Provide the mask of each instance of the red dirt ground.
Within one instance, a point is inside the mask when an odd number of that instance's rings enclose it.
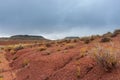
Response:
[[[11,62],[9,65],[16,75],[16,79],[13,80],[120,80],[120,65],[118,64],[116,68],[110,72],[105,72],[102,67],[99,66],[89,53],[89,50],[93,47],[96,42],[97,44],[100,39],[98,39],[93,41],[89,44],[85,44],[81,41],[79,40],[76,42],[72,42],[70,43],[75,45],[71,47],[66,47],[66,44],[70,44],[68,43],[63,43],[65,44],[59,43],[57,45],[52,43],[50,48],[49,46],[46,50],[42,51],[38,50],[38,46],[37,46],[30,48],[26,48],[18,51],[15,55],[11,55],[10,53],[6,53],[6,58]],[[117,48],[120,49],[119,43],[120,39],[120,36],[118,36],[112,39],[112,40]],[[81,56],[82,53],[81,53],[80,49],[82,48],[86,48],[87,46],[87,52],[86,50],[87,55],[85,56]],[[27,65],[23,67],[24,60],[25,61],[27,61]],[[103,45],[109,44],[107,43],[100,43]],[[15,57],[18,57],[14,60],[11,60]],[[49,55],[48,53],[49,51]]]

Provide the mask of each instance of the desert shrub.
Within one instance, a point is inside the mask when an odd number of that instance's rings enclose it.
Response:
[[[111,37],[112,35],[112,33],[110,32],[105,33],[107,34],[103,34],[103,37]]]
[[[79,41],[79,39],[71,39],[71,42],[75,43]]]
[[[111,49],[107,49],[103,47],[96,47],[93,52],[94,56],[93,55],[94,58],[100,66],[102,66],[105,71],[107,72],[111,72],[111,70],[115,68],[118,62],[117,57],[117,51],[111,50],[112,48]]]
[[[84,41],[90,38],[88,37],[83,37],[79,39],[82,41]]]
[[[76,72],[77,78],[80,78],[81,74],[80,66],[77,66],[77,71]]]
[[[90,42],[90,37],[82,37],[81,40],[82,41],[86,44],[89,44]]]
[[[64,49],[71,49],[75,47],[75,44],[69,44],[71,43],[67,44],[66,43],[66,48]]]
[[[40,47],[39,46],[37,50],[40,51],[45,51],[47,48],[43,46]]]
[[[0,62],[1,63],[2,63],[1,59]]]
[[[61,49],[57,49],[57,51],[61,51]]]
[[[47,51],[49,50],[45,51],[45,52],[41,54],[44,55],[50,55],[51,53],[51,51]]]
[[[10,54],[12,54],[12,55],[16,54],[17,51],[16,51],[12,49],[11,51],[10,49]]]
[[[88,51],[87,52],[88,48],[86,47],[84,47],[80,49],[80,56],[82,57],[86,56]]]
[[[13,48],[13,46],[6,46],[5,48],[4,46],[4,51],[8,51],[8,52],[12,50]]]
[[[116,29],[118,30],[115,30],[111,36],[112,37],[116,37],[119,33],[120,35],[120,29]]]
[[[102,38],[100,42],[110,42],[111,40],[111,39],[107,37],[103,37],[105,38]]]
[[[88,40],[87,38],[84,42],[85,44],[89,44],[90,42],[89,38]]]
[[[12,60],[16,60],[18,57],[16,55],[15,58],[14,56]]]
[[[77,39],[73,39],[72,42],[76,43],[78,40]]]
[[[26,67],[29,63],[30,61],[28,59],[24,59],[26,60],[23,60],[22,65],[22,67]]]
[[[4,76],[0,75],[0,80],[3,80]]]
[[[45,47],[49,47],[53,46],[49,43],[44,44],[47,46]]]
[[[25,48],[21,45],[16,45],[15,47],[14,45],[14,50],[17,51]]]
[[[69,43],[72,41],[70,39],[66,39],[63,41],[61,42]]]
[[[11,53],[17,52],[17,51],[25,48],[21,45],[12,45],[4,47],[4,50]]]
[[[4,50],[4,47],[0,47],[0,50]]]
[[[95,36],[91,36],[90,38],[90,42],[91,41],[95,40]]]
[[[4,69],[2,68],[0,68],[0,73],[3,73],[4,71]]]

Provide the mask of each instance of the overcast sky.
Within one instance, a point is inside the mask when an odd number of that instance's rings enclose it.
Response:
[[[25,34],[38,35],[42,35],[47,38],[53,39],[57,39],[62,38],[66,36],[82,36],[96,34],[102,34],[108,31],[112,31],[115,29],[116,29],[120,28],[120,0],[0,0],[0,36],[7,36],[19,34]]]

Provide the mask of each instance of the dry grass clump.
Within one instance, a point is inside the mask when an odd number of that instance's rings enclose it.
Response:
[[[87,47],[84,47],[80,49],[80,56],[83,57],[87,55],[88,49]]]
[[[96,39],[96,36],[92,35],[94,36],[84,37],[82,37],[81,40],[82,41],[86,44],[88,44],[92,41]]]
[[[15,52],[16,51],[23,49],[24,49],[24,46],[20,45],[15,45],[14,48]]]
[[[85,44],[89,44],[90,42],[90,37],[82,37],[80,40],[84,42]]]
[[[26,60],[23,60],[22,65],[22,67],[26,67],[30,62],[28,59],[24,59]]]
[[[70,43],[72,41],[70,39],[66,39],[61,42],[63,43]]]
[[[5,80],[3,78],[5,77],[1,75],[0,76],[0,80]]]
[[[44,46],[40,46],[42,47],[38,47],[37,50],[40,51],[45,51],[47,48]]]
[[[77,66],[77,71],[76,72],[77,78],[80,78],[81,76],[81,71],[80,66]]]
[[[114,31],[111,37],[116,37],[119,33],[120,35],[120,29],[118,29]]]
[[[17,51],[12,49],[9,51],[12,55],[16,54]]]
[[[4,46],[4,51],[8,52],[12,50],[13,48],[13,46],[6,46],[5,48]]]
[[[10,52],[12,54],[16,54],[16,52],[22,49],[24,49],[24,46],[20,45],[11,45],[4,47],[4,49],[6,52]]]
[[[75,44],[70,43],[65,45],[66,46],[65,49],[71,49],[75,47]]]
[[[11,45],[4,47],[4,50],[7,51],[15,50],[16,51],[23,49],[24,49],[24,46],[20,45]]]
[[[110,42],[111,40],[111,38],[107,37],[103,37],[100,42]]]
[[[88,44],[96,39],[102,37],[98,35],[93,35],[91,36],[81,37],[80,40],[84,42],[86,44]]]
[[[12,60],[15,60],[19,57],[16,56],[14,56]]]
[[[44,55],[50,55],[51,53],[51,51],[47,51],[49,50],[45,51],[45,52],[41,54]]]
[[[80,62],[78,61],[75,62],[76,68],[76,77],[79,78],[81,77],[81,71]]]
[[[113,34],[114,33],[108,32],[104,34],[103,33],[102,37],[111,37]]]
[[[111,70],[115,68],[118,62],[119,62],[117,58],[117,53],[119,53],[115,50],[113,50],[115,49],[111,47],[107,48],[99,46],[95,48],[94,48],[93,52],[94,56],[94,58],[100,66],[102,66],[106,72],[111,72]]]

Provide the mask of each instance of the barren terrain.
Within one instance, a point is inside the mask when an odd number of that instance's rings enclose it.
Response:
[[[11,48],[9,42],[10,41],[3,43],[2,41],[1,43],[2,47],[4,44],[4,48],[1,48],[0,55],[0,80],[120,80],[120,70],[119,59],[118,60],[118,64],[117,62],[116,67],[109,72],[105,71],[104,68],[105,67],[101,67],[94,58],[94,57],[91,52],[94,47],[99,44],[99,45],[104,46],[105,50],[106,49],[110,47],[111,49],[111,44],[113,44],[115,50],[118,50],[117,57],[119,58],[120,52],[119,54],[120,46],[120,35],[118,35],[114,37],[110,37],[111,41],[105,42],[100,42],[103,37],[95,37],[95,39],[90,41],[89,43],[80,39],[61,40],[38,42],[23,43],[19,44],[17,43],[15,44],[20,45],[19,49],[17,46],[17,51],[12,51],[16,49],[16,48],[12,50],[13,46],[16,46],[14,45],[13,44]],[[24,43],[24,47],[22,48],[21,49],[21,45],[23,46]],[[8,46],[9,44],[9,48],[8,50]]]

